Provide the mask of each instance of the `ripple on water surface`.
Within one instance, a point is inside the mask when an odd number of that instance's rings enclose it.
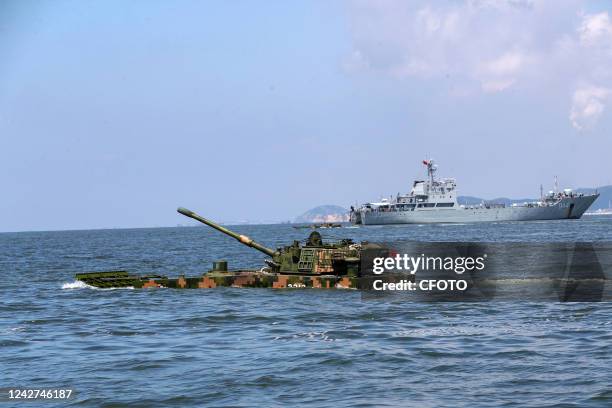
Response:
[[[0,356],[2,363],[2,386],[73,387],[78,392],[73,406],[268,406],[307,404],[314,406],[561,406],[612,407],[611,376],[612,304],[499,303],[425,304],[364,300],[354,291],[277,290],[224,288],[216,290],[98,290],[74,281],[74,272],[124,268],[133,272],[199,275],[221,254],[227,254],[231,267],[255,267],[263,262],[259,254],[205,228],[167,228],[157,229],[0,234],[0,259],[5,283],[0,293]],[[612,222],[604,217],[565,223],[504,223],[495,225],[403,226],[388,228],[356,228],[327,231],[323,234],[372,241],[397,239],[526,241],[612,239]],[[281,226],[241,226],[236,229],[272,247],[304,237],[303,231]]]

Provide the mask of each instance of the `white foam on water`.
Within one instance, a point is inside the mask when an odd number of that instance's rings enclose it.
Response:
[[[62,289],[83,289],[106,290],[129,289],[127,290],[134,289],[134,286],[122,287],[98,288],[90,285],[85,284],[84,282],[79,280],[76,280],[72,282],[65,283],[62,285]]]
[[[132,286],[120,287],[99,288],[90,286],[87,287],[89,287],[96,290],[106,291],[111,290],[131,290],[136,289]]]
[[[24,326],[17,326],[15,327],[9,328],[0,332],[0,333],[4,335],[7,334],[13,334],[22,332],[26,330],[26,327]]]
[[[76,280],[72,282],[65,283],[62,285],[62,289],[78,289],[87,288],[94,289],[94,287],[86,284],[80,280]]]

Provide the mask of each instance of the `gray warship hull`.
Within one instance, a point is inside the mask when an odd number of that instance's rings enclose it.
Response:
[[[415,208],[411,210],[393,211],[367,211],[360,209],[350,215],[353,224],[374,225],[424,223],[463,223],[486,222],[519,221],[551,220],[564,219],[578,219],[583,215],[599,195],[594,193],[593,195],[566,197],[561,199],[553,205],[541,206],[512,206],[504,207],[498,206],[488,207],[484,206],[443,208]]]

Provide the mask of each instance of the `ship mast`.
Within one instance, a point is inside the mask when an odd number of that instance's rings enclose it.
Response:
[[[426,193],[429,194],[434,184],[434,173],[436,169],[436,167],[432,159],[428,159],[430,160],[423,160],[423,164],[427,166],[428,180],[427,184],[425,182],[426,188]]]
[[[434,161],[431,159],[427,160],[423,160],[423,164],[427,166],[428,177],[430,184],[434,185],[433,184],[434,180],[434,174],[436,170],[436,166],[434,165]]]

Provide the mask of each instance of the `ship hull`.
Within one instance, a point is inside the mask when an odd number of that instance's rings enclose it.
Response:
[[[562,199],[554,205],[546,206],[526,206],[491,208],[480,207],[468,208],[424,208],[411,211],[359,211],[352,219],[363,225],[372,225],[426,223],[462,223],[485,222],[520,221],[550,220],[565,219],[578,219],[584,214],[593,202],[597,199],[598,195],[588,195],[590,196],[567,197]]]

